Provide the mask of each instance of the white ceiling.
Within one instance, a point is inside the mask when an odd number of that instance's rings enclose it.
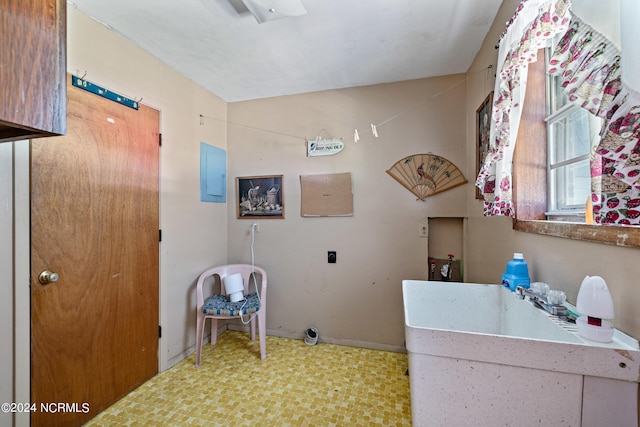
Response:
[[[228,102],[391,82],[466,72],[488,31],[502,0],[301,0],[309,14],[259,24],[240,0],[70,0],[69,5],[111,28],[151,54]]]

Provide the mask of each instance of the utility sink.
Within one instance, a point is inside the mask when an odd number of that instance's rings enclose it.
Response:
[[[413,425],[560,425],[567,426],[638,425],[638,383],[640,379],[640,348],[637,340],[616,330],[611,344],[591,341],[578,336],[576,325],[560,320],[526,300],[518,299],[514,293],[500,285],[404,280],[403,287],[406,344],[409,357]]]

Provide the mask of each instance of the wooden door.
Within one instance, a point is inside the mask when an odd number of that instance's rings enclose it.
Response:
[[[72,86],[68,82],[68,132],[66,136],[32,140],[31,274],[31,395],[35,410],[31,416],[33,426],[80,425],[156,374],[158,365],[159,243],[159,112],[143,106],[137,111]],[[56,282],[41,284],[38,277],[45,269],[56,273],[59,278]]]

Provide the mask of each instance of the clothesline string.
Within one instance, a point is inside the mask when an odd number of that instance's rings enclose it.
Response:
[[[354,128],[358,134],[365,134],[369,132],[373,133],[376,129],[376,128],[384,125],[399,117],[408,113],[415,109],[466,82],[468,78],[467,76],[448,87],[432,95],[410,108],[408,108],[376,124],[371,122],[371,128],[367,127],[360,131],[356,130],[359,128]],[[228,124],[275,134],[289,137],[306,141],[309,138],[292,134],[250,125],[231,121],[215,117],[200,114],[200,124],[204,126],[204,119],[211,119]],[[480,70],[475,72],[476,73],[484,72],[492,67],[492,64]]]
[[[298,139],[306,140],[306,138],[282,132],[272,130],[255,126],[234,122],[223,119],[218,118],[204,115],[200,114],[201,121],[201,125],[204,125],[204,119],[212,119],[218,121],[223,122],[227,124],[238,126],[252,129],[271,133]]]

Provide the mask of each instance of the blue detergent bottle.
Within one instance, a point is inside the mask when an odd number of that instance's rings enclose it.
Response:
[[[507,263],[506,270],[502,277],[502,285],[508,288],[512,291],[515,291],[516,287],[519,286],[526,288],[530,288],[530,281],[527,263],[524,261],[522,253],[514,253],[513,259]]]

